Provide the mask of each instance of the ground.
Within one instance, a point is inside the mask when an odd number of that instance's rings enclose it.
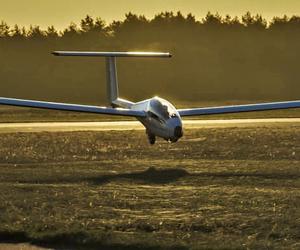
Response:
[[[8,133],[1,134],[0,149],[0,242],[29,242],[41,246],[61,248],[104,249],[300,249],[300,239],[300,126],[296,124],[274,125],[252,127],[218,128],[208,128],[193,130],[186,130],[184,138],[174,145],[160,140],[153,146],[148,145],[144,131]]]

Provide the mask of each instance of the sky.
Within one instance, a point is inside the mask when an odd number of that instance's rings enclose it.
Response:
[[[224,16],[229,13],[232,16],[240,16],[249,11],[254,14],[258,13],[263,15],[269,21],[273,16],[294,15],[300,15],[300,0],[0,0],[0,20],[4,20],[11,25],[17,24],[21,26],[38,25],[44,29],[48,26],[53,25],[59,30],[66,28],[71,22],[77,23],[88,14],[94,17],[100,17],[109,23],[115,20],[123,20],[128,12],[145,15],[146,17],[151,18],[156,14],[165,11],[172,11],[176,12],[179,10],[184,14],[193,13],[199,21],[205,16],[207,12],[218,13]]]

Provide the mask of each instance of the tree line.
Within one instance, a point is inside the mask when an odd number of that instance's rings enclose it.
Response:
[[[118,60],[118,68],[121,96],[138,101],[152,95],[158,95],[178,101],[261,100],[299,99],[300,90],[299,83],[300,75],[298,64],[300,52],[300,17],[274,17],[269,23],[260,15],[253,15],[248,12],[240,18],[209,13],[199,21],[191,14],[183,15],[179,12],[163,12],[149,19],[142,15],[128,13],[123,21],[114,21],[108,25],[102,18],[94,18],[88,15],[80,21],[79,25],[72,23],[62,31],[57,31],[53,25],[44,30],[38,26],[22,27],[16,25],[10,26],[4,21],[0,21],[0,86],[1,96],[66,101],[98,103],[104,103],[106,99],[105,84],[105,68],[104,60],[97,58],[56,58],[49,53],[54,50],[122,51],[168,51],[175,55],[172,59],[140,59],[124,58]]]

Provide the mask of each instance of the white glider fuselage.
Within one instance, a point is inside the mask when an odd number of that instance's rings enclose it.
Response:
[[[164,99],[157,97],[153,97],[153,98],[132,104],[131,109],[137,111],[142,111],[146,113],[146,117],[135,117],[146,127],[146,133],[148,134],[149,138],[157,136],[171,142],[175,142],[183,136],[182,121],[180,116],[178,112],[174,106],[169,102]]]

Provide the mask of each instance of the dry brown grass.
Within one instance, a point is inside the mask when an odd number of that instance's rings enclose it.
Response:
[[[156,146],[149,146],[142,131],[110,132],[32,133],[1,134],[0,151],[0,241],[29,241],[42,245],[71,248],[138,249],[299,249],[300,213],[300,144],[300,126],[292,126],[245,128],[226,128],[222,129],[210,128],[199,130],[187,130],[182,141],[172,145],[160,140]]]

